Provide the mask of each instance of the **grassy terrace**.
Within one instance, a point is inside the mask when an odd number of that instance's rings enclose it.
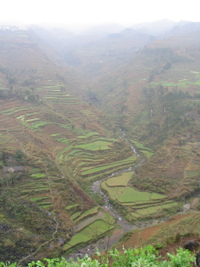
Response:
[[[153,213],[161,211],[162,209],[169,208],[173,207],[178,206],[178,203],[172,202],[174,203],[170,203],[162,205],[150,207],[141,209],[137,209],[137,212],[136,213],[140,215],[149,215]],[[134,214],[133,215],[134,217]]]
[[[175,82],[163,81],[159,81],[159,85],[160,84],[164,85],[162,86],[173,87],[186,88],[191,86],[192,85],[200,86],[200,77],[199,73],[194,71],[190,71],[190,75],[189,79],[183,78],[185,79],[181,79]],[[154,85],[158,85],[158,82],[153,82],[150,84]]]
[[[150,157],[153,156],[154,153],[150,148],[146,147],[142,144],[135,140],[132,140],[132,142],[138,151],[146,157],[148,158],[152,158]]]
[[[107,186],[107,184],[105,180],[102,184],[102,188],[107,191],[111,199],[116,200],[117,200],[122,203],[127,202],[132,202],[134,203],[139,202],[143,201],[142,202],[146,203],[150,201],[152,201],[151,202],[156,200],[165,198],[165,196],[160,194],[144,192],[141,192],[137,190],[132,187],[126,186]]]
[[[29,109],[25,107],[15,107],[13,108],[1,111],[2,113],[9,116],[10,115],[12,115],[21,111],[25,111]]]
[[[72,237],[72,238],[68,243],[63,246],[63,251],[66,251],[71,249],[75,247],[76,246],[80,245],[84,246],[90,241],[99,239],[100,237],[108,232],[114,228],[115,227],[111,225],[102,220],[97,220],[88,226]]]
[[[106,176],[118,170],[126,169],[134,165],[137,160],[136,155],[130,156],[130,149],[127,144],[123,144],[123,147],[125,147],[129,153],[126,153],[121,159],[120,157],[122,154],[120,148],[116,147],[115,143],[119,140],[115,139],[101,137],[95,132],[89,132],[84,135],[78,136],[78,138],[74,139],[69,142],[65,139],[55,136],[56,139],[61,142],[66,144],[66,147],[59,151],[56,157],[59,164],[70,164],[74,168],[74,172],[80,176],[85,179],[97,179],[104,174]]]
[[[127,186],[128,184],[128,183],[132,177],[132,176],[134,172],[125,172],[127,173],[122,173],[121,175],[107,179],[106,182],[105,182],[108,187],[111,186],[116,187],[123,186]]]
[[[110,146],[110,142],[106,141],[95,141],[93,142],[80,145],[75,146],[78,148],[80,148],[86,150],[94,151],[105,150],[110,149],[109,144]]]
[[[99,239],[100,237],[104,235],[108,232],[114,229],[115,225],[115,222],[113,218],[98,207],[94,207],[89,210],[82,213],[80,212],[75,212],[71,218],[76,224],[75,226],[76,232],[76,233],[71,239],[68,243],[63,246],[63,251],[69,252],[72,248],[77,247],[85,246],[88,242]]]
[[[119,161],[115,162],[117,163],[109,164],[95,168],[88,167],[82,168],[83,170],[82,175],[85,176],[85,175],[98,173],[100,171],[112,169],[119,166],[123,166],[125,169],[127,164],[128,165],[133,164],[134,160],[136,160],[136,156],[132,156],[124,160]]]
[[[95,207],[82,213],[81,214],[76,221],[76,222],[82,220],[87,217],[98,213],[98,211],[99,207],[97,206],[95,206]]]
[[[140,218],[155,214],[164,210],[176,207],[179,204],[170,200],[164,195],[155,193],[145,192],[140,191],[135,188],[128,186],[134,172],[127,172],[115,177],[109,178],[107,180],[103,181],[101,185],[102,189],[106,191],[110,199],[118,203],[121,208],[127,210],[126,217],[131,220],[135,218]]]

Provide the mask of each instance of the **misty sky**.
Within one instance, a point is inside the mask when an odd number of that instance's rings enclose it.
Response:
[[[10,20],[15,21],[21,21],[27,23],[46,23],[78,24],[95,24],[116,23],[128,26],[135,24],[163,19],[169,19],[175,21],[185,20],[194,21],[200,21],[199,8],[199,0],[119,0],[0,0],[1,4],[0,13],[0,21],[6,21]]]

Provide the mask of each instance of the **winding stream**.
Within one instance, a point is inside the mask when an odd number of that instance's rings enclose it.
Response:
[[[119,241],[119,240],[126,232],[146,226],[152,224],[152,222],[144,223],[146,224],[139,223],[135,225],[134,226],[124,219],[121,216],[115,208],[110,202],[108,197],[103,191],[101,187],[101,183],[109,178],[120,174],[125,172],[129,172],[135,170],[137,167],[142,165],[145,161],[145,159],[137,152],[135,148],[125,137],[125,133],[121,130],[121,133],[120,138],[123,138],[130,147],[135,155],[140,159],[139,163],[133,166],[123,170],[119,171],[113,173],[109,176],[100,180],[94,182],[91,187],[91,190],[93,193],[100,194],[105,203],[102,207],[102,208],[113,216],[118,224],[119,224],[121,229],[115,230],[114,231],[111,236],[107,236],[99,240],[98,241],[88,245],[81,249],[76,250],[75,252],[69,255],[68,256],[72,258],[76,258],[78,257],[82,258],[86,254],[91,255],[95,253],[97,247],[100,252],[109,248],[114,244]]]
[[[111,236],[107,236],[80,249],[75,250],[74,252],[67,256],[67,258],[71,258],[75,260],[78,258],[83,258],[86,254],[90,256],[94,254],[97,248],[100,252],[106,250],[119,241],[120,239],[126,232],[138,229],[149,227],[168,220],[170,217],[166,217],[158,219],[152,219],[148,221],[142,222],[137,222],[133,225],[126,220],[121,217],[119,213],[115,208],[110,202],[108,197],[103,191],[101,187],[101,183],[109,178],[120,174],[126,172],[134,171],[138,167],[145,163],[145,158],[140,155],[132,144],[125,138],[125,134],[121,129],[121,134],[120,138],[123,138],[130,147],[139,160],[140,162],[129,168],[119,171],[113,173],[109,176],[100,180],[93,182],[91,189],[92,193],[100,194],[105,203],[105,204],[101,207],[115,218],[117,224],[120,225],[120,229],[115,229],[111,234]]]
[[[117,223],[121,226],[121,231],[117,234],[114,233],[112,237],[111,235],[109,247],[113,245],[115,243],[122,237],[125,232],[140,228],[138,227],[140,226],[134,226],[127,221],[128,220],[123,219],[113,205],[110,203],[109,198],[103,191],[101,187],[101,183],[111,177],[116,176],[120,174],[125,172],[129,172],[135,170],[137,167],[142,165],[145,161],[145,159],[141,157],[141,155],[137,152],[135,148],[125,137],[125,133],[123,132],[121,133],[123,134],[119,137],[124,139],[129,145],[133,152],[140,160],[137,164],[133,166],[123,170],[119,171],[113,173],[109,176],[100,180],[94,182],[91,188],[92,192],[101,194],[102,198],[105,202],[103,208],[108,212],[115,218]]]

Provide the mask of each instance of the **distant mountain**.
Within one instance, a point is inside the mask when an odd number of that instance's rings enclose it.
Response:
[[[178,25],[184,25],[188,23],[183,21],[181,22],[176,22],[165,19],[157,21],[148,23],[144,23],[134,26],[133,25],[133,29],[137,30],[144,33],[149,34],[156,36],[162,35],[166,33],[171,30]]]
[[[168,36],[174,37],[188,34],[190,35],[192,34],[198,36],[200,36],[200,22],[191,22],[183,23],[185,22],[177,24],[176,23],[175,27],[174,27],[168,32]]]
[[[194,59],[195,58],[200,55],[199,54],[200,36],[200,22],[180,22],[169,31],[164,34],[164,35],[160,36],[160,40],[162,40],[162,41],[161,43],[158,39],[157,45],[160,46],[161,44],[162,43],[162,46],[167,46],[167,45],[174,48],[177,47],[188,50],[185,52],[188,56],[189,55],[193,54]],[[194,54],[194,50],[195,48],[196,52]]]

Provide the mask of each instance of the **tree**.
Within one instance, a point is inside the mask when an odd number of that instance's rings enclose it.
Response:
[[[19,149],[19,150],[16,151],[14,155],[15,160],[21,164],[25,164],[26,162],[26,155],[22,152],[23,151]]]

